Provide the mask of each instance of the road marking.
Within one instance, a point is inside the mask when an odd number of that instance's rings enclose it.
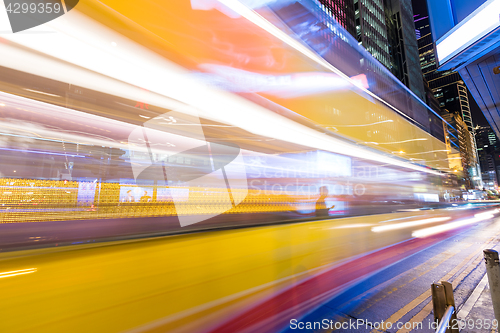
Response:
[[[405,315],[424,301],[431,296],[431,292],[430,288],[395,313],[386,320],[384,321],[387,322],[394,323],[398,321]],[[480,249],[475,251],[461,262],[460,264],[456,266],[441,279],[439,280],[448,280],[461,269],[474,257],[479,254]],[[377,330],[373,330],[372,333],[382,333],[381,331]]]
[[[428,298],[431,297],[431,292],[430,287],[429,289],[413,300],[395,313],[383,322],[387,323],[389,322],[394,324],[398,321],[405,315],[423,302]],[[472,253],[450,271],[446,275],[439,280],[443,281],[447,281],[451,278],[464,267],[468,264],[470,260],[479,255],[482,251],[483,247],[481,247]],[[432,304],[430,310],[425,307],[409,321],[413,321],[417,316],[422,315],[426,312],[432,310]],[[487,244],[491,243],[497,236],[497,234],[489,239],[486,243]],[[379,330],[375,329],[370,332],[373,333],[382,333],[384,332]],[[464,271],[460,276],[456,278],[454,282],[461,276],[463,276],[461,279],[465,278]],[[405,332],[404,328],[403,330],[398,331],[397,333]],[[427,313],[422,320],[428,315]],[[381,329],[383,330],[386,328],[382,327]],[[483,259],[481,256],[479,260]],[[470,265],[474,268],[476,266]]]
[[[457,252],[446,251],[435,256],[429,259],[415,268],[412,268],[412,271],[424,268],[430,262],[437,260],[439,260],[437,263],[433,264],[428,267],[423,271],[416,276],[412,276],[409,280],[403,283],[392,289],[390,293],[391,293],[404,287],[418,278],[426,274],[440,265],[447,260],[456,255],[461,251]],[[400,279],[410,274],[408,271],[406,271],[382,283],[375,286],[354,298],[343,303],[339,308],[341,310],[347,305],[352,302],[355,302],[365,297],[369,294],[378,289],[383,288]],[[368,304],[364,304],[362,308],[356,310],[357,314],[362,312],[383,299],[389,295],[385,293],[382,296]],[[461,250],[469,247],[473,244],[467,244]]]
[[[479,265],[483,258],[482,256],[478,256],[467,269],[463,271],[460,275],[455,278],[452,283],[454,290],[469,273]],[[429,301],[423,309],[414,316],[413,316],[409,322],[414,323],[422,322],[431,312],[433,308],[432,301]],[[397,331],[396,333],[409,333],[412,329],[404,329],[404,328]],[[430,290],[428,294],[431,294]],[[441,281],[446,280],[445,278]]]

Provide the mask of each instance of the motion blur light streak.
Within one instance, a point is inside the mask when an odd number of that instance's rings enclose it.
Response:
[[[334,125],[334,127],[359,127],[370,126],[378,124],[386,123],[390,123],[395,122],[391,119],[387,120],[371,123],[367,124],[363,124],[345,125]]]
[[[70,109],[22,97],[0,92],[0,98],[7,100],[13,105],[21,105],[29,110],[24,111],[36,110],[46,112],[46,115],[40,115],[40,117],[49,116],[56,117],[61,121],[69,119],[73,121],[77,121],[84,126],[91,126],[88,124],[98,124],[109,133],[119,130],[132,132],[137,126],[120,121],[87,113],[75,111]],[[116,142],[111,137],[97,136],[90,137],[86,132],[65,131],[61,129],[55,130],[51,128],[43,126],[34,126],[29,123],[6,123],[0,122],[0,126],[10,129],[14,129],[21,132],[27,132],[43,139],[59,142],[72,142],[85,145],[106,146],[124,149],[128,149],[129,142]],[[176,134],[168,133],[156,130],[152,130],[153,132],[163,136],[165,139],[169,138],[173,141],[188,143],[194,146],[199,143],[195,139],[183,137]],[[155,151],[160,150],[156,146]],[[165,145],[167,148],[171,145]]]
[[[429,153],[442,152],[449,152],[449,150],[433,150],[429,151],[422,152],[416,153],[411,153],[406,155],[412,155],[425,154]],[[454,159],[449,157],[448,157],[448,159]]]
[[[194,106],[199,111],[201,116],[221,122],[231,124],[260,135],[328,151],[390,164],[441,176],[445,176],[437,171],[361,149],[301,125],[246,100],[230,94],[212,89],[190,78],[189,73],[180,67],[113,32],[92,20],[74,11],[50,23],[61,33],[49,35],[53,40],[41,42],[33,36],[20,38],[16,35],[6,35],[12,40],[28,47],[114,78]],[[250,12],[253,19],[259,18],[265,21],[266,30],[299,50],[310,58],[320,63],[358,87],[358,81],[349,78],[303,45],[278,29],[251,10],[236,2]],[[100,46],[105,40],[121,38],[119,50],[103,50]],[[190,114],[189,109],[184,106],[178,107],[174,106],[169,109]],[[136,98],[140,99],[140,92],[135,92]],[[95,81],[93,80],[85,86],[92,86]],[[237,114],[232,111],[236,109],[241,111]],[[165,105],[163,100],[157,105]],[[112,88],[114,83],[109,82]],[[71,82],[73,78],[66,80]],[[191,96],[197,96],[196,100]],[[385,104],[392,107],[379,98]]]
[[[12,151],[30,153],[40,154],[49,155],[63,156],[81,158],[85,158],[85,156],[76,155],[66,154],[56,153],[44,151],[36,151],[30,150],[14,149],[4,148],[0,148],[0,150],[8,151]]]
[[[234,125],[252,132],[282,140],[338,153],[377,161],[437,175],[444,176],[440,173],[431,169],[425,168],[402,161],[382,156],[382,155],[358,148],[334,138],[325,135],[278,115],[240,98],[221,92],[214,91],[207,88],[196,89],[194,82],[186,83],[186,93],[190,92],[187,101],[208,101],[208,103],[201,102],[197,107],[201,110],[210,108],[209,118],[224,122],[231,120]],[[178,107],[170,105],[174,109],[184,112],[189,111],[185,106]],[[185,81],[185,76],[180,76],[181,80],[174,82],[181,86],[181,81]],[[237,115],[231,111],[238,108],[243,111]],[[52,49],[47,53],[57,56]],[[191,99],[192,94],[198,96],[196,100]],[[71,58],[63,57],[63,59],[71,62]],[[177,75],[171,72],[165,77]],[[229,101],[233,101],[235,106],[231,107]],[[76,15],[71,12],[66,16]],[[189,90],[196,90],[195,94]],[[53,34],[57,37],[62,34]],[[65,41],[59,41],[64,45]],[[154,91],[155,87],[149,87]],[[165,105],[161,101],[159,105]],[[115,84],[110,82],[111,87]],[[142,78],[146,74],[141,74]]]
[[[357,87],[365,93],[381,102],[398,113],[402,116],[408,119],[412,119],[410,117],[393,106],[363,86],[362,82],[351,78],[336,68],[319,56],[309,48],[286,34],[268,21],[256,12],[237,0],[217,0],[220,2],[263,29],[278,38],[317,63],[348,81],[354,86]]]
[[[24,90],[40,94],[42,94],[55,97],[60,97],[62,96],[57,95],[44,92],[30,89],[26,89],[26,87]]]
[[[432,223],[445,221],[451,219],[451,217],[439,217],[435,218],[432,218],[420,220],[405,222],[396,224],[380,226],[372,228],[373,233],[374,232],[380,232],[400,229],[412,227],[420,225]]]
[[[376,144],[374,145],[386,144],[403,143],[411,142],[416,141],[426,141],[429,139],[425,138],[415,138],[417,139],[412,139],[400,141],[388,142],[366,142],[364,143]]]
[[[24,278],[5,280],[0,311],[5,319],[0,326],[7,331],[32,331],[125,332],[135,328],[165,332],[225,332],[216,328],[240,316],[251,326],[273,321],[261,333],[278,328],[277,315],[303,315],[344,288],[401,259],[431,246],[449,234],[422,239],[410,238],[414,230],[474,215],[470,212],[441,210],[463,193],[437,169],[449,163],[432,163],[447,155],[441,132],[427,128],[427,108],[332,20],[321,26],[321,8],[313,0],[188,0],[162,1],[82,0],[79,8],[45,26],[54,33],[5,35],[9,43],[0,43],[0,101],[7,106],[0,108],[0,240],[3,253],[1,263],[4,277],[40,272]],[[433,151],[436,156],[424,155],[420,164],[410,162],[406,155]],[[410,121],[404,113],[414,115],[422,112],[426,118]],[[381,145],[362,145],[373,140]],[[15,251],[27,249],[29,256]]]
[[[72,11],[66,15],[44,26],[57,33],[51,34],[42,40],[37,35],[13,34],[5,35],[5,38],[15,43],[79,66],[80,68],[70,67],[62,62],[45,58],[41,60],[39,55],[16,48],[15,44],[8,45],[0,44],[2,55],[2,65],[38,74],[50,78],[65,82],[70,82],[91,89],[95,89],[115,95],[140,100],[144,93],[136,87],[150,81],[156,84],[161,80],[163,71],[159,71],[154,75],[150,75],[151,67],[145,63],[157,63],[163,59],[145,51],[143,47],[132,42],[121,35],[86,17],[76,11]],[[185,104],[152,93],[147,96],[151,103],[170,109],[186,108]],[[108,35],[122,40],[123,48],[106,50],[101,47]],[[42,62],[46,66],[30,66]],[[166,62],[156,68],[168,67]],[[97,73],[108,75],[103,77]]]
[[[374,224],[365,224],[359,223],[361,224],[351,224],[338,226],[330,228],[331,229],[345,229],[356,228],[360,228],[369,227],[373,225]]]
[[[468,225],[483,221],[493,218],[494,216],[493,214],[497,212],[496,210],[490,212],[477,214],[472,218],[467,219],[446,224],[429,228],[423,229],[418,230],[412,233],[412,237],[421,238],[427,237],[433,235],[447,231],[455,229]]]
[[[407,217],[398,218],[387,220],[382,221],[379,223],[388,223],[388,222],[401,220],[413,218],[416,216],[409,216]]]
[[[265,75],[233,68],[234,67],[209,64],[202,64],[199,67],[212,73],[216,74],[214,78],[207,74],[202,74],[201,79],[207,80],[208,75],[208,82],[212,84],[221,84],[221,78],[226,80],[224,88],[233,92],[258,93],[258,92],[276,96],[283,98],[294,98],[304,96],[336,91],[347,90],[352,88],[351,82],[345,80],[334,73],[309,72],[301,73],[291,73],[279,76],[271,75]],[[351,78],[364,88],[368,88],[368,83],[365,75],[361,74]]]
[[[490,212],[488,212],[475,214],[474,217],[477,218],[490,218],[494,217],[493,213],[494,214],[498,212],[498,210],[494,210]]]
[[[35,268],[29,268],[31,269],[27,269],[12,271],[0,273],[0,279],[3,278],[11,277],[16,276],[28,274],[36,272],[38,270]]]

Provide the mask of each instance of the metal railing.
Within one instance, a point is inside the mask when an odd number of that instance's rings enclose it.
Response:
[[[452,319],[453,314],[455,313],[455,308],[451,305],[447,307],[447,308],[436,331],[436,333],[444,333],[447,331],[449,324]]]
[[[455,323],[457,322],[455,301],[454,300],[452,284],[443,280],[441,283],[433,283],[431,286],[433,307],[434,313],[434,318],[438,325],[436,333],[460,333],[456,325],[450,325],[450,322]],[[500,321],[500,261],[498,252],[492,249],[487,249],[483,251],[488,279],[491,293],[493,306],[496,319]]]

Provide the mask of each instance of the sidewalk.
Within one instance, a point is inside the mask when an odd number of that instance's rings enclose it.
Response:
[[[495,317],[494,314],[490,290],[488,281],[486,273],[464,305],[460,308],[457,316],[462,326],[461,333],[498,332],[498,323],[493,321]],[[482,322],[486,327],[479,327]]]

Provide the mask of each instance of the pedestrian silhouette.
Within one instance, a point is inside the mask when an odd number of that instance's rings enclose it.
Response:
[[[320,189],[320,196],[318,200],[316,202],[316,217],[328,217],[329,215],[329,209],[333,208],[335,206],[327,207],[326,205],[326,201],[324,200],[328,197],[329,191],[328,193],[328,188],[325,186],[321,186]]]
[[[127,192],[127,197],[125,197],[124,202],[135,202],[135,199],[133,195],[132,196],[132,192],[133,191],[129,190]]]
[[[149,192],[145,191],[143,196],[140,198],[140,202],[149,202],[151,201],[151,197],[147,195],[149,194],[147,193]]]

